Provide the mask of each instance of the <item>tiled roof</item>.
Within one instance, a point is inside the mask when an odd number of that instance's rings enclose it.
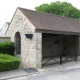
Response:
[[[59,31],[63,32],[67,32],[80,33],[80,20],[78,19],[76,19],[65,17],[60,16],[53,14],[46,13],[38,12],[26,9],[20,8],[19,9],[30,21],[34,26],[36,29],[43,30]]]

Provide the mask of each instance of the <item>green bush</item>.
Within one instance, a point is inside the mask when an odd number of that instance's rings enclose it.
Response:
[[[6,54],[5,53],[12,55],[14,55],[14,53],[15,47],[13,42],[0,42],[0,53]]]
[[[20,61],[17,57],[6,54],[0,54],[0,72],[3,71],[7,71],[17,69],[19,67]]]

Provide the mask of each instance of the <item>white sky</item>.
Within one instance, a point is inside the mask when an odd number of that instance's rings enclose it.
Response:
[[[5,22],[10,22],[15,11],[17,7],[21,7],[34,10],[35,7],[40,5],[40,4],[53,2],[58,1],[62,1],[60,2],[65,1],[70,2],[73,6],[79,9],[80,9],[80,0],[0,0],[0,29],[2,27]]]

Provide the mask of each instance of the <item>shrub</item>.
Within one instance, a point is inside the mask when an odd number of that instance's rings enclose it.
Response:
[[[0,71],[5,71],[17,69],[19,67],[20,61],[17,57],[6,54],[0,54]]]
[[[0,42],[0,53],[6,54],[5,53],[12,55],[14,55],[14,53],[15,47],[13,42]]]

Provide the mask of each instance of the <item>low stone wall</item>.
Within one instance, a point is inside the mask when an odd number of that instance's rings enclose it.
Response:
[[[11,41],[11,38],[9,37],[0,37],[0,42],[6,42]]]

